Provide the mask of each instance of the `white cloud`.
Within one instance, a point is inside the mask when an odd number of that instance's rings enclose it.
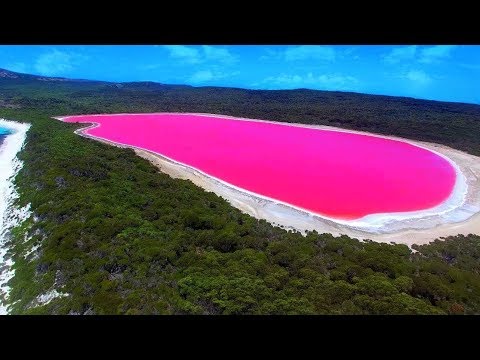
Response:
[[[300,46],[291,47],[285,50],[284,55],[286,61],[295,61],[309,59],[328,61],[335,61],[335,49],[331,47],[327,46],[302,45]]]
[[[265,53],[259,57],[259,61],[272,60],[284,60],[290,62],[296,61],[307,60],[334,61],[336,57],[336,52],[334,48],[329,46],[311,45],[301,45],[299,46],[291,46],[284,50],[279,50],[277,51],[269,48],[265,49]]]
[[[357,53],[359,49],[357,46],[353,46],[355,47],[349,47],[338,52],[338,54],[341,59],[345,59],[358,60],[361,58]]]
[[[281,75],[269,77],[264,80],[264,83],[268,84],[269,83],[276,86],[297,86],[301,85],[304,81],[304,80],[301,76],[297,75],[293,75],[281,74]]]
[[[200,51],[191,47],[180,45],[165,45],[163,46],[169,53],[170,57],[180,60],[185,63],[192,64],[199,63],[201,59]]]
[[[216,62],[224,64],[231,64],[237,60],[235,56],[231,54],[229,50],[225,48],[214,46],[205,45],[199,48],[191,47],[193,46],[175,45],[166,45],[162,46],[169,52],[170,57],[180,60],[183,64],[194,64],[203,63],[207,61]]]
[[[232,63],[236,61],[236,58],[232,55],[228,49],[212,46],[205,45],[201,47],[203,49],[206,60],[210,60],[217,61],[224,63]]]
[[[74,69],[75,66],[80,62],[89,58],[85,56],[80,54],[60,51],[55,49],[51,51],[43,54],[38,57],[34,63],[34,67],[37,72],[43,75],[50,76],[66,74],[67,73]]]
[[[16,62],[14,63],[8,64],[4,67],[7,69],[14,72],[25,73],[29,72],[28,71],[28,68],[26,64],[22,62]]]
[[[202,70],[195,72],[192,76],[187,79],[187,82],[194,84],[198,84],[205,83],[218,80],[225,78],[231,77],[239,74],[239,72],[238,71],[229,73],[221,72],[222,71],[206,70]]]
[[[442,45],[419,48],[418,46],[414,45],[410,46],[404,46],[395,48],[391,50],[388,54],[384,55],[384,61],[390,64],[394,64],[405,61],[413,61],[422,63],[427,64],[434,63],[448,58],[451,56],[451,52],[458,46],[450,45]]]
[[[273,59],[280,59],[282,56],[282,52],[276,51],[269,48],[265,48],[264,51],[264,55],[261,55],[259,59],[259,60],[263,61]]]
[[[453,50],[458,46],[452,45],[437,45],[439,46],[434,46],[422,49],[419,60],[422,63],[427,63],[427,64],[439,61],[443,59],[450,58],[452,50]]]
[[[191,76],[189,80],[190,82],[195,83],[201,83],[210,81],[216,78],[218,78],[218,75],[214,75],[213,71],[207,70],[201,70],[203,71],[198,71]]]
[[[403,61],[410,60],[414,60],[417,52],[417,48],[416,44],[411,46],[404,46],[395,48],[391,50],[388,54],[384,55],[384,61],[388,63],[393,64]]]
[[[432,80],[432,78],[427,74],[423,71],[419,70],[410,70],[402,76],[404,78],[416,83],[417,84],[421,85],[425,85],[429,84]]]
[[[319,83],[326,87],[344,90],[349,88],[353,88],[360,82],[356,78],[351,76],[335,75],[321,75],[316,79]]]
[[[253,85],[253,86],[262,88],[273,89],[283,88],[288,89],[304,87],[329,90],[353,90],[358,87],[359,81],[355,77],[341,74],[330,74],[314,75],[312,72],[305,75],[292,74],[282,74],[275,76],[268,77],[259,83]]]

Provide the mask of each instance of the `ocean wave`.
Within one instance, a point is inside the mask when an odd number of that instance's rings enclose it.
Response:
[[[14,207],[14,202],[19,197],[13,182],[16,175],[24,164],[17,157],[18,152],[23,148],[25,141],[27,132],[31,125],[22,123],[0,119],[0,127],[10,130],[10,134],[7,135],[0,147],[0,314],[7,314],[7,308],[3,302],[8,300],[9,288],[7,285],[8,281],[13,277],[14,273],[11,267],[13,263],[11,259],[7,258],[8,242],[11,229],[18,225],[30,217],[30,211],[28,205],[22,208]]]

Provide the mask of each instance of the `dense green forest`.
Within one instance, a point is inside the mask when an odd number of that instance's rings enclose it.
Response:
[[[147,83],[116,84],[100,82],[52,80],[11,73],[4,77],[0,69],[0,117],[32,123],[21,157],[25,165],[15,180],[20,194],[19,205],[30,203],[35,216],[16,229],[10,242],[15,274],[11,282],[11,312],[15,314],[465,314],[480,313],[480,235],[459,236],[410,249],[404,245],[383,244],[311,232],[306,236],[279,228],[241,213],[215,194],[207,192],[187,181],[170,178],[131,150],[113,147],[73,134],[76,125],[52,120],[50,116],[86,113],[180,111],[203,112],[285,121],[331,125],[442,143],[480,156],[480,106],[348,93],[304,90],[280,91],[260,91],[220,88],[198,88]],[[46,305],[37,306],[35,298],[53,289],[68,295],[55,299]]]

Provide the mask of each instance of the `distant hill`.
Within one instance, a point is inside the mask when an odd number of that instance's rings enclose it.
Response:
[[[16,72],[0,68],[0,81],[8,80],[19,81],[29,81],[36,82],[34,81],[53,82],[64,82],[71,83],[72,85],[80,83],[87,83],[112,87],[117,88],[140,88],[145,89],[160,88],[172,86],[177,87],[183,87],[187,88],[192,86],[186,85],[168,85],[156,82],[150,81],[122,82],[114,82],[95,80],[66,78],[62,77],[53,77],[29,74]]]
[[[304,89],[288,90],[252,90],[237,88],[211,87],[198,87],[157,83],[148,81],[119,83],[100,81],[72,79],[22,74],[0,68],[0,108],[28,108],[41,109],[47,113],[52,110],[54,116],[60,110],[70,113],[73,109],[76,114],[102,112],[153,112],[170,111],[215,113],[287,122],[327,125],[388,135],[394,135],[413,139],[441,143],[480,156],[480,105],[472,104],[423,100],[405,97],[398,97],[334,91],[324,91]],[[73,106],[70,99],[75,99]]]
[[[81,79],[74,79],[59,77],[53,77],[37,75],[28,74],[16,72],[5,69],[0,69],[0,79],[13,79],[34,80],[43,81],[56,82],[60,82],[58,81],[65,82],[63,81],[70,82],[85,82],[106,83],[102,81],[97,81]]]

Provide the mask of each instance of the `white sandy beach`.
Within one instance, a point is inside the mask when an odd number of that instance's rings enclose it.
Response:
[[[7,307],[2,303],[1,299],[7,299],[9,290],[7,283],[13,275],[11,259],[6,259],[8,235],[7,231],[28,217],[28,208],[18,209],[13,206],[13,202],[18,196],[12,181],[22,166],[22,162],[17,159],[17,154],[22,148],[30,125],[22,123],[0,119],[0,126],[6,128],[10,129],[14,132],[7,136],[4,141],[0,150],[0,314],[7,314]]]
[[[191,180],[195,184],[224,198],[237,208],[257,218],[264,219],[279,226],[300,231],[315,230],[321,233],[344,234],[361,239],[370,239],[376,241],[401,243],[409,245],[427,243],[437,238],[460,234],[480,234],[480,163],[480,158],[442,145],[400,138],[325,126],[308,125],[293,123],[280,123],[266,120],[246,119],[213,114],[198,114],[196,115],[214,116],[233,119],[266,122],[289,126],[296,126],[369,135],[405,142],[428,149],[449,160],[457,172],[457,182],[451,196],[442,204],[434,208],[416,212],[370,215],[357,221],[349,222],[325,218],[274,200],[243,190],[211,177],[197,169],[179,163],[160,155],[147,150],[114,143],[108,140],[86,135],[84,131],[98,124],[93,124],[77,131],[78,134],[117,146],[134,148],[137,154],[151,161],[163,172],[173,177]],[[63,116],[56,119],[63,120]]]

